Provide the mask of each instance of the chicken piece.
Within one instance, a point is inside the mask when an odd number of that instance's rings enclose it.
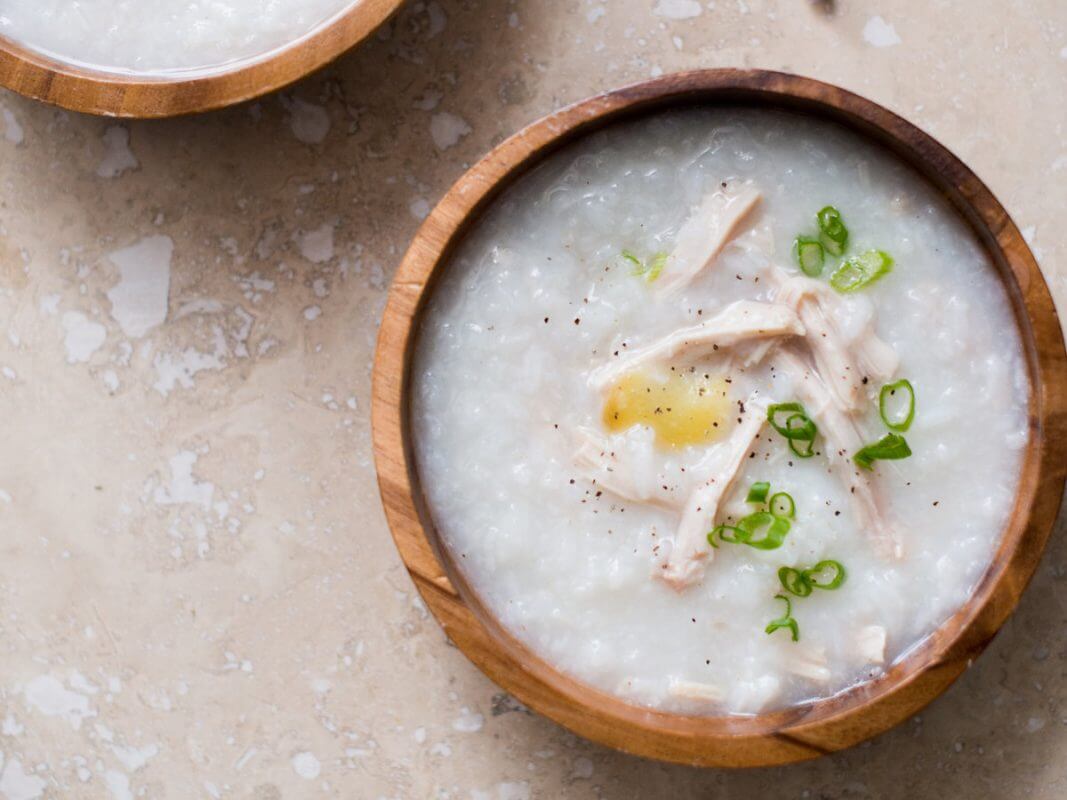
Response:
[[[859,630],[856,641],[858,653],[864,664],[884,664],[887,635],[885,628],[879,625],[868,625]]]
[[[673,698],[691,701],[698,701],[706,703],[716,703],[722,700],[724,696],[723,691],[715,685],[699,682],[675,680],[670,683],[667,694]]]
[[[852,418],[839,408],[824,382],[792,352],[782,349],[775,362],[791,377],[796,394],[809,415],[814,420],[825,443],[824,451],[831,465],[849,491],[850,501],[857,525],[871,536],[878,554],[887,558],[901,558],[903,554],[902,546],[882,507],[869,476],[852,461],[852,456],[863,447],[863,439]]]
[[[574,457],[574,464],[591,478],[600,488],[630,502],[652,504],[675,512],[681,506],[681,498],[663,486],[667,484],[659,475],[655,474],[650,464],[652,443],[651,438],[647,436],[647,458],[633,452],[633,448],[627,448],[628,457],[625,461],[619,458],[620,449],[626,445],[620,438],[610,438],[588,428],[578,428],[579,445]]]
[[[873,314],[868,319],[866,325],[849,340],[845,338],[837,322],[843,315],[842,300],[824,284],[801,275],[791,276],[778,267],[771,273],[779,285],[774,300],[795,308],[806,330],[806,337],[810,345],[818,371],[843,409],[849,411],[858,409],[862,403],[864,378],[873,379],[880,383],[891,378],[899,363],[895,351],[873,332]]]
[[[745,415],[726,440],[714,448],[719,455],[715,469],[709,477],[700,483],[688,498],[668,556],[659,573],[661,578],[676,589],[681,590],[701,580],[712,555],[706,537],[717,516],[721,502],[728,493],[766,420],[766,404],[752,396],[745,402]]]
[[[673,251],[668,255],[663,271],[655,284],[660,292],[669,293],[681,290],[712,264],[726,245],[735,235],[741,223],[761,200],[761,193],[753,186],[746,184],[735,190],[731,187],[718,190],[706,195],[679,230]]]
[[[682,328],[647,346],[630,351],[593,371],[589,377],[589,385],[601,391],[610,387],[624,374],[649,363],[665,362],[683,355],[698,356],[749,341],[758,341],[782,336],[803,335],[805,331],[796,312],[786,305],[743,300],[731,304],[709,319],[695,325]]]
[[[823,647],[802,643],[791,644],[788,651],[788,657],[785,661],[785,669],[791,673],[818,683],[827,683],[830,679],[831,675]]]

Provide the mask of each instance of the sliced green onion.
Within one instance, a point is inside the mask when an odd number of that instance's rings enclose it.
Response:
[[[812,583],[807,577],[804,571],[799,570],[792,567],[783,566],[778,571],[778,576],[781,584],[786,591],[796,596],[803,597],[810,595],[812,591]]]
[[[905,439],[898,434],[892,433],[884,436],[876,442],[865,446],[853,455],[854,462],[864,469],[873,470],[872,464],[876,460],[893,460],[902,459],[910,456],[912,452]]]
[[[870,284],[891,271],[893,260],[888,254],[880,250],[869,250],[861,254],[849,259],[840,265],[833,273],[830,278],[830,285],[840,293],[849,293],[854,292]]]
[[[788,440],[791,451],[800,458],[808,458],[814,454],[814,440],[818,432],[816,425],[808,416],[802,405],[796,402],[769,404],[767,412],[768,422],[774,429]],[[778,419],[778,415],[786,415],[784,425]],[[798,448],[797,443],[801,443]]]
[[[643,277],[649,282],[655,281],[659,277],[663,270],[668,256],[667,252],[657,252],[648,260],[647,264],[643,261],[631,251],[627,250],[623,250],[620,254],[621,258],[627,261],[633,265],[632,275],[636,276]]]
[[[785,492],[779,492],[770,497],[768,507],[771,514],[777,517],[782,517],[790,519],[794,519],[796,510],[795,503],[791,495]]]
[[[796,642],[799,638],[799,627],[796,620],[792,617],[791,610],[791,603],[788,597],[780,594],[775,596],[775,599],[780,599],[784,601],[786,605],[786,610],[783,616],[770,622],[765,629],[765,633],[771,634],[782,628],[787,628],[791,631],[792,637],[792,641]]]
[[[843,565],[835,560],[822,560],[810,568],[801,570],[793,567],[784,566],[779,569],[778,576],[782,587],[789,593],[799,597],[805,597],[811,594],[813,589],[836,590],[842,585],[846,578],[846,571]]]
[[[891,431],[905,432],[909,429],[915,414],[915,393],[912,385],[906,378],[884,386],[880,389],[879,400],[879,410],[882,421]],[[898,393],[906,394],[907,404],[904,408],[903,416],[898,412],[891,421],[887,407]]]
[[[646,279],[649,283],[655,281],[661,274],[666,264],[668,253],[664,252],[657,252],[650,258]]]
[[[814,439],[817,433],[817,428],[808,416],[802,405],[796,402],[769,404],[767,411],[767,418],[770,425],[779,433],[787,439],[803,441],[809,441]],[[784,425],[777,420],[778,414],[789,414]]]
[[[746,498],[746,503],[750,503],[761,504],[765,502],[770,490],[770,486],[769,482],[754,482],[751,487]]]
[[[782,544],[791,527],[791,522],[787,518],[777,517],[768,512],[760,511],[749,515],[738,522],[737,527],[746,535],[742,543],[759,550],[771,550],[779,548]],[[757,539],[753,538],[757,533],[766,528],[762,538]]]
[[[734,526],[720,524],[706,535],[711,546],[717,548],[716,540],[732,544],[742,544],[761,550],[774,550],[781,546],[790,530],[791,524],[789,518],[777,517],[767,511],[759,511],[744,517]],[[753,538],[763,530],[761,538]]]
[[[841,586],[846,578],[846,571],[843,565],[835,560],[822,560],[802,573],[811,587],[826,590],[835,590]],[[826,576],[828,571],[833,577]]]
[[[826,251],[835,256],[841,256],[846,251],[849,235],[848,229],[844,224],[840,213],[834,206],[826,206],[818,212],[817,219],[820,232],[819,240],[822,246]]]
[[[793,249],[794,257],[802,271],[808,276],[815,277],[821,275],[825,261],[825,254],[823,245],[815,238],[799,236],[795,239]]]
[[[634,274],[641,274],[644,269],[644,263],[631,251],[623,249],[620,254],[620,257],[634,265],[635,270]]]

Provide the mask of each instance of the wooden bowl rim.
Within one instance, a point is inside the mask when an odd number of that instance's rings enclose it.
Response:
[[[315,71],[372,35],[402,4],[405,0],[362,0],[306,34],[267,53],[242,59],[212,70],[151,74],[113,72],[61,61],[0,35],[0,85],[30,98],[78,112],[124,118],[160,118],[209,111],[249,100],[286,86]]]
[[[635,754],[675,762],[708,766],[758,766],[793,762],[833,752],[879,734],[912,715],[945,690],[986,646],[1012,611],[1038,563],[1058,513],[1067,466],[1054,452],[1054,442],[1067,438],[1067,359],[1061,327],[1045,281],[1021,233],[988,188],[956,157],[926,133],[881,106],[846,90],[802,76],[759,70],[713,69],[668,75],[589,98],[540,119],[498,145],[454,184],[421,226],[397,270],[380,327],[372,388],[372,431],[379,487],[393,539],[419,592],[452,641],[490,678],[531,708],[589,739]],[[990,564],[967,603],[878,678],[817,702],[751,717],[692,717],[636,707],[555,670],[508,632],[490,614],[440,544],[419,485],[413,458],[407,402],[411,360],[418,319],[434,283],[455,247],[500,192],[564,144],[618,120],[676,106],[715,103],[787,108],[834,120],[895,153],[949,200],[983,243],[1007,289],[1024,347],[1030,382],[1030,437],[1023,459],[1014,508]]]

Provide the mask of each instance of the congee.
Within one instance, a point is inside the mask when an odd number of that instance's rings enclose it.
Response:
[[[448,262],[421,319],[413,365],[411,427],[420,482],[442,541],[476,593],[506,628],[559,670],[633,703],[693,714],[750,714],[826,697],[879,675],[962,605],[987,567],[1011,509],[1027,434],[1028,387],[1021,342],[1004,289],[985,251],[949,205],[908,167],[858,135],[828,122],[784,112],[739,108],[694,108],[614,124],[553,154],[494,201]]]
[[[217,69],[237,61],[263,56],[310,33],[360,0],[206,0],[198,2],[165,2],[161,0],[1,0],[0,5],[0,34],[58,60],[102,70],[143,74]]]

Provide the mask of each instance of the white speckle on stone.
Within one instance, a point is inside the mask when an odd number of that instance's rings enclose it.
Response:
[[[432,88],[427,88],[412,104],[416,110],[431,111],[437,107],[444,96],[442,91]]]
[[[508,16],[508,24],[510,28],[518,28],[520,24],[520,20],[519,15],[515,12],[511,12]]]
[[[1067,59],[1067,46],[1065,46],[1059,51],[1059,55],[1061,59]]]
[[[3,108],[2,115],[5,126],[4,137],[7,141],[17,146],[22,144],[24,140],[24,130],[10,110]]]
[[[58,307],[61,296],[58,293],[43,295],[39,302],[39,306],[40,310],[43,314],[54,315],[58,312]]]
[[[54,716],[64,718],[74,730],[79,730],[84,719],[95,716],[95,712],[90,709],[88,697],[67,689],[59,680],[50,675],[41,675],[29,682],[23,689],[27,705],[45,716]]]
[[[139,162],[132,152],[129,146],[129,130],[123,125],[112,125],[104,130],[102,137],[105,148],[104,156],[97,168],[96,175],[105,178],[114,178],[129,170],[133,170],[139,168]]]
[[[416,743],[421,744],[425,743],[427,736],[427,732],[425,727],[419,727],[414,730],[413,734],[413,738]]]
[[[119,268],[120,275],[119,282],[106,293],[112,305],[111,314],[127,336],[138,338],[165,321],[168,308],[171,260],[173,252],[173,242],[169,236],[157,235],[142,239],[132,246],[108,254],[108,259]]]
[[[431,209],[429,202],[424,198],[418,197],[409,202],[409,211],[414,218],[421,221],[427,217]]]
[[[0,370],[0,374],[3,374],[4,377],[12,381],[17,379],[17,373],[14,369],[9,366],[5,365]]]
[[[901,40],[894,27],[880,16],[872,16],[863,28],[863,37],[866,42],[876,47],[887,47],[900,44]]]
[[[302,778],[309,780],[314,780],[321,774],[321,765],[318,759],[310,752],[305,751],[297,754],[292,758],[292,766],[295,773]]]
[[[114,800],[133,800],[134,796],[130,788],[130,784],[128,776],[115,770],[107,770],[104,775],[104,781]]]
[[[329,114],[324,107],[307,102],[297,97],[289,98],[282,97],[282,102],[290,114],[290,127],[295,137],[300,141],[306,144],[318,144],[324,141],[330,129],[331,125]]]
[[[46,782],[38,776],[25,772],[19,759],[12,758],[8,761],[0,775],[0,794],[7,800],[34,800],[42,795]]]
[[[1026,731],[1029,733],[1034,733],[1043,729],[1046,724],[1046,719],[1039,717],[1030,717],[1027,722],[1026,727]]]
[[[460,732],[469,733],[477,732],[482,729],[484,722],[484,717],[480,714],[473,712],[468,707],[462,707],[460,716],[455,719],[452,724],[453,729]]]
[[[586,18],[588,23],[593,24],[607,13],[606,10],[603,6],[597,6],[586,12]]]
[[[19,723],[13,715],[9,713],[4,719],[0,728],[0,734],[7,736],[19,736],[24,730],[24,726]]]
[[[334,257],[334,229],[332,225],[327,223],[312,231],[301,233],[298,237],[299,251],[304,258],[313,263],[326,263]]]
[[[521,782],[503,782],[497,785],[496,790],[496,796],[497,800],[530,800],[531,796],[531,790],[529,784],[525,781]]]
[[[175,505],[186,504],[195,505],[207,510],[211,509],[215,486],[212,483],[197,481],[193,475],[193,468],[198,458],[195,452],[184,450],[169,458],[171,477],[169,485],[156,487],[153,497],[154,502],[160,505]]]
[[[134,772],[142,768],[150,759],[158,754],[159,750],[158,746],[153,743],[140,748],[132,746],[112,745],[111,748],[117,758],[127,771]]]
[[[92,321],[83,313],[74,311],[64,313],[62,320],[62,325],[66,332],[64,342],[66,350],[68,363],[87,362],[91,357],[103,344],[106,339],[107,331],[103,325]]]
[[[448,112],[440,112],[432,116],[430,128],[432,138],[438,150],[446,150],[457,144],[459,140],[472,132],[470,125],[463,118]]]
[[[702,12],[701,4],[696,0],[659,0],[653,11],[656,16],[677,20],[694,18],[700,16]]]
[[[574,762],[572,772],[572,776],[577,779],[590,779],[594,772],[594,767],[592,762],[589,758],[583,757],[577,757]]]
[[[321,316],[322,311],[320,307],[315,305],[304,308],[303,314],[304,318],[309,321],[313,321]]]

